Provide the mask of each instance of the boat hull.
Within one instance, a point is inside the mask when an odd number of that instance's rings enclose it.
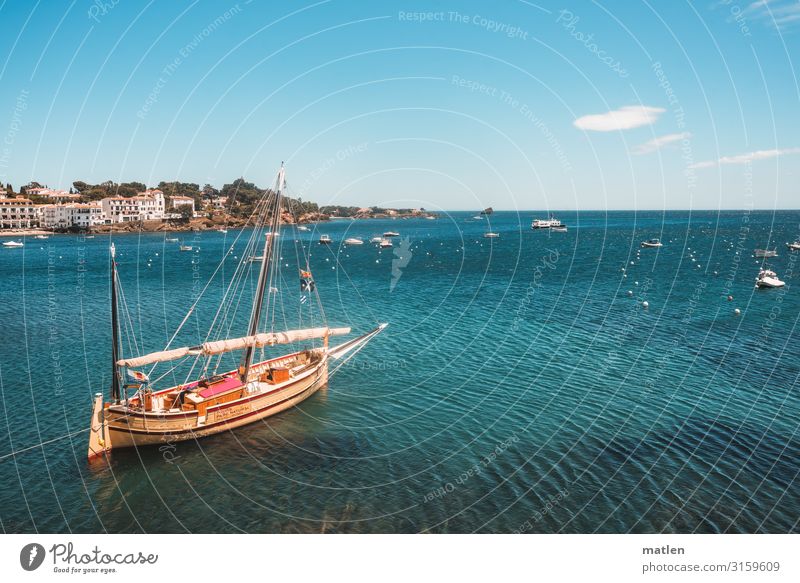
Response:
[[[106,440],[105,449],[158,445],[201,438],[237,428],[279,413],[297,405],[328,383],[327,358],[310,371],[273,390],[260,393],[249,394],[237,400],[208,408],[204,417],[196,411],[187,411],[154,413],[131,412],[122,406],[112,406],[105,409],[104,414]]]

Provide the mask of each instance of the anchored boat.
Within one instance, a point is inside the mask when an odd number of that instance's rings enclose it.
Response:
[[[562,222],[554,217],[552,216],[548,219],[534,219],[531,224],[531,228],[535,230],[540,229],[548,229],[557,228],[562,226]]]
[[[777,288],[785,286],[785,282],[779,279],[777,275],[774,271],[767,269],[761,269],[756,279],[756,288]]]
[[[754,254],[755,258],[774,258],[778,256],[777,249],[755,249]]]
[[[266,193],[267,203],[262,208],[262,223],[255,231],[268,224],[246,336],[205,341],[195,346],[172,348],[168,345],[162,351],[136,356],[122,356],[118,307],[119,282],[113,243],[111,247],[111,272],[112,380],[109,402],[104,402],[102,393],[95,395],[91,420],[88,455],[92,458],[119,448],[171,443],[208,436],[249,424],[297,405],[328,383],[330,361],[354,355],[387,325],[382,323],[366,334],[334,347],[329,346],[330,337],[350,334],[351,328],[331,328],[326,325],[285,331],[260,331],[261,314],[275,314],[270,298],[279,291],[270,284],[280,281],[279,267],[280,245],[276,243],[281,221],[281,198],[285,173],[281,165],[274,191]],[[151,386],[149,375],[135,369],[181,359],[194,359],[191,370],[202,370],[195,378],[176,386],[160,389]],[[256,349],[304,341],[321,338],[323,344],[254,363]],[[232,352],[242,352],[238,369],[217,374],[212,361]],[[308,295],[316,294],[316,286],[307,264],[300,272],[301,305],[308,303]],[[238,299],[235,293],[226,299],[233,305]],[[250,264],[248,257],[239,264],[241,269]],[[194,308],[194,304],[184,320],[185,324]]]

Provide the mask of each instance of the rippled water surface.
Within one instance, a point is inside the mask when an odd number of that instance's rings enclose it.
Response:
[[[391,326],[331,379],[330,385],[295,409],[233,432],[173,447],[114,451],[109,464],[86,464],[86,432],[11,456],[7,455],[87,427],[92,394],[109,388],[108,236],[85,240],[73,235],[27,240],[24,249],[0,249],[1,344],[0,519],[5,532],[513,532],[797,532],[800,513],[800,419],[798,322],[800,266],[784,244],[800,237],[800,212],[561,213],[569,233],[532,232],[528,226],[537,213],[494,213],[490,226],[461,212],[437,220],[341,221],[319,227],[337,242],[352,236],[368,238],[391,228],[409,239],[407,263],[370,245],[346,249],[318,247],[315,233],[284,232],[287,239],[305,238],[329,323],[365,331],[381,320]],[[162,348],[197,294],[238,234],[206,232],[191,236],[199,253],[181,253],[160,234],[115,235],[125,299],[143,351]],[[223,283],[215,281],[179,339],[189,344],[201,338],[216,310]],[[752,286],[759,267],[751,252],[767,245],[780,251],[769,263],[788,284],[783,290],[758,291]],[[285,250],[284,278],[295,285],[294,251]],[[665,247],[638,251],[640,240],[660,236]],[[481,237],[488,227],[502,235],[498,240]]]

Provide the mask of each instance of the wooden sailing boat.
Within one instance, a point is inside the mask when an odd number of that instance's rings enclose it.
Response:
[[[134,357],[120,357],[119,350],[118,280],[114,245],[111,246],[111,267],[112,382],[110,400],[104,403],[101,392],[95,395],[91,420],[88,456],[92,458],[117,448],[170,443],[212,435],[251,423],[293,407],[328,383],[329,361],[353,355],[387,325],[381,324],[366,334],[335,347],[329,347],[329,337],[350,334],[350,328],[330,328],[326,326],[277,332],[258,332],[262,312],[269,313],[270,284],[275,273],[278,245],[273,244],[280,230],[281,198],[285,176],[283,165],[279,171],[274,192],[268,202],[264,216],[269,218],[269,230],[266,234],[247,336],[205,342],[197,346],[174,348]],[[203,376],[196,380],[160,390],[150,388],[148,375],[132,369],[185,358],[209,358],[235,351],[243,352],[238,370]],[[322,338],[322,346],[299,351],[254,363],[254,349],[303,341]],[[309,272],[301,271],[301,289],[316,291]],[[122,368],[133,384],[122,384]],[[136,391],[128,396],[130,388]]]

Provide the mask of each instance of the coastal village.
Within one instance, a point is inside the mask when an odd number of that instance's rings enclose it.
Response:
[[[34,182],[21,188],[18,194],[8,185],[0,191],[0,235],[33,234],[59,232],[155,231],[166,230],[202,230],[219,228],[225,226],[245,226],[250,212],[247,193],[256,187],[241,180],[225,186],[223,192],[229,191],[232,185],[236,189],[233,195],[226,195],[208,186],[191,196],[184,194],[166,194],[161,188],[145,188],[129,196],[113,194],[98,199],[81,191],[52,189]],[[282,219],[284,223],[310,223],[340,218],[354,219],[371,218],[398,218],[435,216],[422,209],[386,209],[375,207],[319,207],[315,204],[290,199],[284,207]],[[240,185],[242,194],[241,200],[236,200]]]

